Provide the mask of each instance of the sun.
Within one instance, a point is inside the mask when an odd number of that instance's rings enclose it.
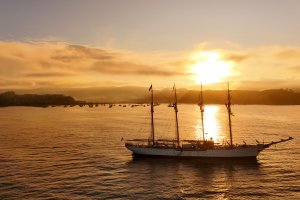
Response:
[[[227,77],[231,74],[233,63],[229,61],[223,60],[221,54],[217,52],[202,52],[195,54],[192,59],[195,64],[192,66],[191,71],[192,75],[195,80],[197,84],[204,83],[202,84],[207,84],[214,83],[222,81],[225,77]]]

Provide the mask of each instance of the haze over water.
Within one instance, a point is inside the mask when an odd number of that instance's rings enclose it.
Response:
[[[0,199],[155,199],[200,199],[204,198],[221,199],[300,199],[300,159],[299,136],[300,125],[299,120],[300,106],[233,106],[233,129],[234,143],[240,143],[244,140],[248,143],[256,143],[255,139],[267,142],[278,140],[290,136],[295,137],[292,141],[274,146],[262,152],[258,157],[257,162],[232,162],[191,160],[157,159],[133,159],[130,152],[125,147],[121,139],[142,138],[149,138],[150,128],[149,107],[124,108],[118,106],[111,108],[101,106],[96,108],[78,107],[69,108],[57,107],[42,108],[22,107],[14,107],[0,108]],[[201,139],[200,111],[198,107],[194,105],[179,105],[179,118],[180,132],[182,139]],[[225,106],[221,105],[206,106],[205,124],[208,135],[222,142],[224,137],[228,137],[228,127]],[[155,106],[155,127],[157,138],[175,138],[174,110],[165,105]]]

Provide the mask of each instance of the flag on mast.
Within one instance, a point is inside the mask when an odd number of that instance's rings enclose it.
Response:
[[[149,89],[149,91],[152,90],[152,83]]]

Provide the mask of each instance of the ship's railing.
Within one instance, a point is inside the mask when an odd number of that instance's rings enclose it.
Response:
[[[209,149],[228,149],[245,148],[261,146],[265,148],[267,148],[272,145],[288,141],[293,139],[294,138],[290,137],[287,139],[282,139],[278,141],[265,144],[263,143],[255,144],[235,144],[235,145],[215,143],[213,140],[181,140],[180,143],[180,147],[177,146],[177,140],[173,139],[159,139],[154,141],[154,142],[150,139],[136,139],[126,140],[126,145],[131,145],[148,148],[147,147],[168,148],[185,149],[187,150],[200,149],[204,150]]]
[[[148,147],[153,146],[161,148],[176,148],[176,140],[166,139],[159,139],[154,141],[154,144],[153,141],[150,139],[133,139],[129,140],[126,140],[126,144],[133,145],[141,147]]]

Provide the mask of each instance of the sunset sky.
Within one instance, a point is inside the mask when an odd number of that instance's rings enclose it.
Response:
[[[219,89],[221,82],[230,81],[235,89],[251,89],[300,88],[300,1],[296,0],[190,0],[162,0],[158,1],[142,0],[53,0],[49,1],[29,0],[25,1],[11,0],[1,0],[0,8],[0,89],[65,88],[78,88],[108,86],[148,86],[152,84],[159,88],[171,87],[175,81],[177,87],[194,88],[198,87],[200,83]]]

